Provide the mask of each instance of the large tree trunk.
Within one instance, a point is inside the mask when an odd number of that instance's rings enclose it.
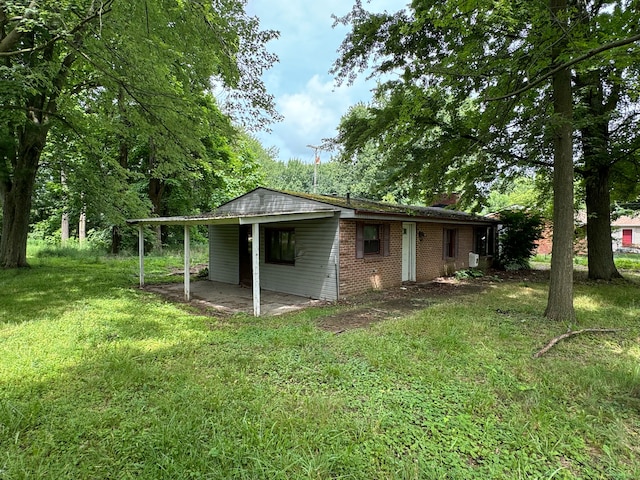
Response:
[[[157,162],[156,147],[154,139],[150,137],[149,144],[149,154],[148,163],[150,176],[148,187],[148,195],[152,205],[152,213],[158,216],[163,216],[164,212],[163,204],[163,200],[167,184],[163,179],[153,177]],[[156,239],[155,248],[160,252],[162,251],[163,237],[163,227],[159,225],[154,226]]]
[[[597,70],[576,74],[576,83],[580,90],[583,105],[587,112],[587,120],[580,129],[583,153],[585,190],[587,215],[588,265],[590,279],[608,281],[621,276],[614,264],[611,234],[611,216],[610,175],[612,164],[609,152],[610,133],[609,128],[610,113],[617,107],[619,96],[619,89],[617,85],[610,91],[607,100],[600,71]]]
[[[576,319],[573,304],[573,251],[574,229],[573,206],[573,180],[572,105],[571,72],[565,67],[553,75],[552,82],[555,126],[554,133],[554,163],[553,186],[554,190],[552,258],[548,300],[545,316],[550,319],[572,322]],[[567,4],[566,0],[550,0],[550,6],[553,17],[552,21],[562,37],[562,27],[566,22],[559,17],[566,15]],[[554,48],[553,59],[557,59],[565,42],[559,40]]]
[[[0,189],[3,207],[2,232],[0,239],[0,268],[12,268],[27,267],[26,250],[33,190],[41,153],[45,143],[48,131],[47,127],[27,122],[18,136],[18,149],[13,167],[12,177],[3,179]]]
[[[615,265],[613,257],[610,207],[611,203],[609,185],[609,167],[603,167],[585,177],[587,220],[588,257],[588,275],[590,279],[609,281],[613,279],[622,277]]]
[[[151,178],[149,181],[148,194],[153,206],[153,213],[161,217],[163,212],[162,203],[163,197],[166,185],[164,181],[156,178]],[[157,225],[153,228],[155,229],[156,243],[155,247],[158,251],[162,251],[163,231],[161,225]]]
[[[71,68],[82,43],[83,28],[105,12],[103,4],[96,10],[92,4],[84,20],[66,34],[55,34],[53,30],[24,24],[25,29],[16,27],[6,35],[4,23],[0,33],[4,52],[14,51],[15,55],[5,56],[3,62],[10,70],[17,66],[36,78],[41,77],[38,92],[29,96],[24,103],[24,118],[19,125],[9,122],[5,133],[12,135],[16,132],[11,152],[0,151],[0,162],[8,162],[11,158],[11,167],[0,168],[0,193],[3,209],[2,232],[0,242],[0,267],[14,268],[27,266],[26,251],[33,191],[41,154],[46,142],[50,124],[49,119],[56,114],[59,97],[63,91]],[[14,14],[20,16],[23,11],[25,19],[38,16],[36,0],[17,8]],[[74,44],[65,55],[58,45],[62,41]],[[16,100],[12,107],[17,107],[23,100]],[[9,89],[13,80],[9,74]]]

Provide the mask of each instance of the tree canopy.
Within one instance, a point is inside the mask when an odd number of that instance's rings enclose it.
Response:
[[[258,20],[245,14],[243,0],[217,0],[210,2],[184,2],[180,0],[148,0],[144,2],[73,0],[10,0],[0,3],[0,94],[4,108],[0,112],[0,196],[3,206],[2,236],[0,242],[0,266],[7,267],[26,266],[26,244],[32,198],[43,152],[47,150],[52,129],[90,155],[92,161],[85,165],[75,154],[66,169],[89,169],[105,185],[109,185],[115,197],[145,176],[149,193],[158,193],[180,174],[216,168],[210,159],[230,160],[229,146],[220,143],[231,130],[229,120],[249,128],[260,128],[276,117],[272,98],[266,91],[260,75],[277,59],[266,51],[265,45],[277,32],[260,30]],[[210,92],[215,91],[224,101],[219,110]],[[208,156],[208,168],[200,161]]]
[[[353,26],[343,43],[333,70],[340,81],[350,81],[369,68],[381,81],[373,102],[364,115],[360,113],[341,126],[337,139],[348,157],[372,139],[388,160],[393,176],[407,178],[414,188],[461,192],[466,203],[472,203],[500,180],[509,181],[520,172],[528,173],[537,168],[554,169],[554,260],[549,305],[556,308],[546,310],[549,317],[572,319],[574,314],[571,302],[571,258],[573,231],[573,172],[575,123],[573,109],[582,90],[576,88],[575,76],[578,70],[600,69],[606,64],[625,69],[638,54],[636,29],[638,16],[630,2],[578,2],[572,1],[496,2],[492,1],[454,2],[415,0],[406,9],[393,13],[374,13],[366,11],[359,0],[347,16],[336,20]],[[583,117],[584,123],[596,122],[593,117]],[[553,297],[566,286],[560,298]]]

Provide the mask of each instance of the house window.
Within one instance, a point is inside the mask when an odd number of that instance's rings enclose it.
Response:
[[[380,254],[380,225],[375,225],[365,224],[363,228],[363,238],[364,254],[369,255],[373,254],[378,255]]]
[[[632,245],[633,230],[629,229],[623,229],[622,232],[622,246],[628,247]]]
[[[266,263],[295,265],[295,229],[289,228],[265,228],[265,259]]]
[[[444,228],[443,249],[443,255],[445,259],[450,258],[457,258],[458,234],[457,229],[448,229]]]
[[[356,222],[356,258],[360,258],[382,256],[390,256],[390,225],[385,223],[372,223]]]
[[[494,227],[478,227],[474,229],[475,243],[475,248],[474,252],[482,256],[489,256],[494,254],[494,248],[495,244],[494,239]]]

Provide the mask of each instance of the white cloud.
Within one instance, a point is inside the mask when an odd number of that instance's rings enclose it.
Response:
[[[343,26],[333,27],[332,13],[342,17],[352,9],[352,3],[341,0],[323,0],[315,3],[304,0],[249,0],[247,8],[249,14],[258,16],[263,29],[275,29],[281,32],[280,38],[270,43],[267,48],[279,56],[280,62],[265,74],[263,78],[269,92],[275,96],[277,109],[285,117],[282,122],[272,126],[272,133],[257,135],[266,148],[274,146],[280,150],[280,159],[285,160],[294,157],[307,161],[313,161],[313,152],[306,145],[316,145],[325,138],[334,137],[340,119],[350,107],[360,101],[368,101],[371,97],[371,82],[366,82],[361,78],[352,86],[335,87],[334,80],[328,72],[338,55],[337,50],[349,29]],[[364,7],[374,11],[396,11],[406,6],[407,0],[373,0]]]
[[[320,130],[325,131],[336,126],[340,115],[339,111],[348,106],[350,99],[345,89],[333,90],[333,81],[322,83],[318,75],[314,75],[307,83],[303,91],[292,94],[284,94],[278,101],[282,113],[289,123],[296,125],[298,130],[305,135],[309,135]]]
[[[285,118],[287,124],[280,134],[296,155],[300,156],[300,149],[310,144],[318,145],[323,138],[333,136],[337,123],[336,115],[338,114],[330,96],[313,94],[313,90],[307,88],[304,92],[291,95],[285,95],[281,100],[281,111]]]
[[[349,107],[357,102],[353,95],[355,90],[343,86],[336,88],[331,77],[323,82],[319,75],[314,75],[306,84],[302,90],[294,93],[285,93],[276,99],[278,109],[284,117],[284,122],[273,127],[273,133],[260,137],[268,145],[269,141],[280,149],[280,158],[284,160],[294,157],[309,161],[313,160],[313,152],[306,145],[319,145],[323,139],[335,136],[340,119],[347,111]],[[274,136],[279,141],[274,141]]]

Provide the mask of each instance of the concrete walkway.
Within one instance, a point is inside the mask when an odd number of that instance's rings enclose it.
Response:
[[[197,302],[205,306],[230,314],[242,312],[252,314],[253,310],[252,288],[205,280],[191,281],[190,288],[192,302]],[[302,309],[311,306],[324,304],[327,302],[284,293],[261,290],[261,315],[277,315]],[[145,289],[174,299],[184,299],[184,287],[182,283],[173,284],[147,285]]]

